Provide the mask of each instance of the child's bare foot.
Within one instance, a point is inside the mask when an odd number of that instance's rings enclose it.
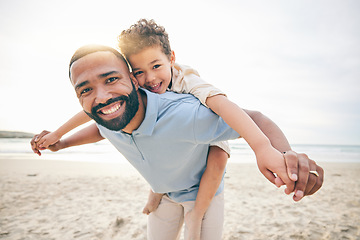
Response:
[[[201,228],[203,216],[201,216],[197,214],[192,210],[188,212],[187,212],[185,216],[185,223],[187,230],[187,232],[185,240],[200,240],[201,232]]]
[[[163,195],[164,194],[154,193],[151,189],[148,197],[148,201],[146,205],[143,210],[143,213],[148,215],[152,212],[156,210],[158,206],[159,205]]]

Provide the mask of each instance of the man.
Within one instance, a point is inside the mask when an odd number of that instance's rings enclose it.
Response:
[[[80,48],[73,56],[70,66],[70,78],[84,111],[98,123],[93,125],[56,144],[49,149],[57,150],[76,145],[94,142],[107,138],[119,150],[150,184],[154,191],[166,194],[164,201],[149,219],[149,236],[159,240],[155,230],[162,227],[161,236],[164,240],[178,237],[182,214],[175,209],[177,204],[195,200],[199,186],[200,179],[206,167],[206,159],[209,143],[223,140],[239,138],[239,134],[230,128],[222,119],[200,104],[198,100],[190,95],[170,93],[159,95],[138,88],[137,82],[130,74],[127,64],[117,51],[107,47],[98,46]],[[294,190],[294,184],[287,175],[297,174],[299,179],[296,189],[306,195],[313,194],[321,187],[323,179],[323,169],[303,155],[298,155],[290,151],[285,156],[289,169],[287,173],[284,161],[278,164],[273,170],[286,183],[288,193]],[[223,207],[221,199],[223,187],[223,181],[212,204],[208,212],[215,211]],[[292,150],[280,133],[274,139],[281,142],[281,151]],[[40,149],[33,140],[32,145],[34,152],[39,152]],[[171,216],[175,224],[169,222]],[[300,173],[296,172],[299,164]],[[166,222],[160,221],[165,216]],[[315,174],[309,174],[310,169]],[[182,207],[187,208],[185,203]]]

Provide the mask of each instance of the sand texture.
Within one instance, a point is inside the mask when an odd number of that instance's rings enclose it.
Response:
[[[141,213],[147,198],[149,187],[139,174],[128,164],[98,163],[86,163],[63,161],[0,159],[0,184],[1,188],[0,207],[0,239],[32,239],[36,240],[65,239],[91,240],[100,239],[146,239],[146,228],[147,216]],[[223,240],[247,239],[360,239],[360,163],[321,163],[325,170],[325,183],[319,192],[296,203],[280,189],[276,188],[261,175],[254,164],[241,164],[229,163],[225,180],[225,218]]]

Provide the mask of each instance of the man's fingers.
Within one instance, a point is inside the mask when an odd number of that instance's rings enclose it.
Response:
[[[309,157],[305,154],[298,154],[299,158],[299,179],[296,185],[295,195],[294,196],[294,200],[297,201],[301,200],[304,196],[313,194],[320,189],[323,183],[324,177],[324,172],[322,168],[316,164],[316,162],[308,158]],[[316,171],[318,174],[318,176],[315,174],[309,172],[311,171]]]
[[[34,153],[39,155],[40,156],[41,156],[41,152],[39,150],[35,141],[35,140],[37,136],[38,135],[35,135],[30,142],[32,150]]]
[[[310,160],[306,154],[297,154],[298,158],[298,167],[299,171],[298,180],[296,183],[295,194],[295,196],[293,196],[299,200],[304,196],[305,196],[306,189],[309,191],[308,183],[309,177],[310,165],[311,165],[315,166],[315,162],[312,160]]]
[[[38,135],[35,135],[31,140],[30,142],[32,150],[33,150],[35,154],[36,152],[36,140]]]
[[[292,151],[288,151],[284,153],[285,163],[286,163],[288,175],[291,180],[295,182],[296,181],[298,180],[298,158],[296,153]]]
[[[30,142],[31,146],[32,149],[34,153],[39,155],[40,157],[41,155],[41,154],[40,150],[44,150],[44,148],[40,147],[39,146],[38,141],[44,136],[50,132],[45,130],[43,131],[39,134],[36,135],[32,138]]]
[[[312,174],[309,175],[313,175],[315,178],[315,183],[311,189],[307,189],[307,192],[306,190],[305,195],[311,195],[318,191],[321,187],[323,183],[324,179],[324,171],[321,167],[316,165],[316,170],[319,175],[320,176],[316,176]]]
[[[319,177],[312,173],[309,173],[308,178],[307,184],[304,192],[304,196],[308,195],[312,195],[309,193],[313,192],[315,192],[316,187],[315,187],[319,178]],[[316,163],[314,161],[310,160],[310,171],[316,171]],[[313,190],[314,188],[314,191]]]

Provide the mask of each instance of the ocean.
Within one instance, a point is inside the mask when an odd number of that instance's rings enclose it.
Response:
[[[33,153],[30,146],[30,139],[10,138],[0,138],[0,159],[27,159],[52,160],[74,161],[97,162],[121,162],[125,163],[126,159],[106,140],[97,143],[74,147],[62,150],[58,152],[54,153],[48,150],[44,151],[41,157]],[[309,157],[317,162],[353,162],[360,163],[360,145],[326,145],[304,144],[294,144],[292,146],[293,150],[299,153],[306,153]],[[255,156],[250,147],[242,140],[234,140],[229,141],[231,150],[231,157],[228,162],[247,163],[255,163]]]

